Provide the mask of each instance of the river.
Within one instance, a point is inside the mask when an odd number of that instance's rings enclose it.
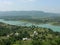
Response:
[[[1,22],[12,25],[24,26],[29,26],[33,25],[41,27],[53,29],[51,30],[56,31],[60,32],[60,26],[56,26],[49,24],[35,24],[27,22],[17,21],[7,21],[3,19],[0,19],[0,23]]]

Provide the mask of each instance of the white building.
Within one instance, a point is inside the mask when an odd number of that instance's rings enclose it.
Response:
[[[38,35],[39,34],[35,31],[34,30],[34,35]]]
[[[16,32],[15,35],[18,36],[20,34]]]
[[[23,41],[28,40],[28,38],[23,38]]]
[[[10,37],[10,35],[7,35],[7,37]]]

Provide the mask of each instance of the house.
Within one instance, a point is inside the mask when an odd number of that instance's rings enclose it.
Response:
[[[23,41],[28,40],[28,38],[23,38]]]
[[[29,36],[33,37],[34,35],[38,35],[37,31],[33,31],[35,32]]]
[[[7,35],[7,37],[10,37],[10,35]]]
[[[34,30],[34,35],[38,35],[39,34],[35,31]]]
[[[18,36],[20,34],[16,32],[15,35]]]

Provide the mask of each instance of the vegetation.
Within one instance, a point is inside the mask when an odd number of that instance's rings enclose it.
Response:
[[[55,25],[60,26],[60,22],[53,22],[52,25]]]
[[[1,16],[0,19],[3,19],[8,21],[12,20],[10,21],[18,21],[29,22],[37,24],[44,24],[48,23],[54,25],[60,25],[60,16],[55,16],[45,17],[41,17],[41,15],[39,16],[35,16],[31,15],[33,16],[28,15],[30,16],[24,15],[26,16]],[[44,13],[44,15],[45,15],[45,14]]]
[[[26,26],[19,26],[11,25],[3,23],[0,22],[0,45],[60,45],[60,32],[55,32],[50,29],[46,28],[38,27],[33,25],[28,27]],[[25,40],[22,39],[25,38]],[[26,38],[27,38],[27,39],[26,40]]]

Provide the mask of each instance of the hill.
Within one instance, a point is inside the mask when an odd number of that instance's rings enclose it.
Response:
[[[60,45],[60,32],[55,32],[50,29],[46,28],[39,27],[33,26],[28,27],[26,26],[19,26],[9,25],[4,23],[0,23],[0,45]]]
[[[1,13],[0,11],[0,16],[32,16],[36,17],[34,16],[41,17],[45,17],[56,16],[60,16],[60,14],[54,13],[49,13],[41,11],[2,11]]]

